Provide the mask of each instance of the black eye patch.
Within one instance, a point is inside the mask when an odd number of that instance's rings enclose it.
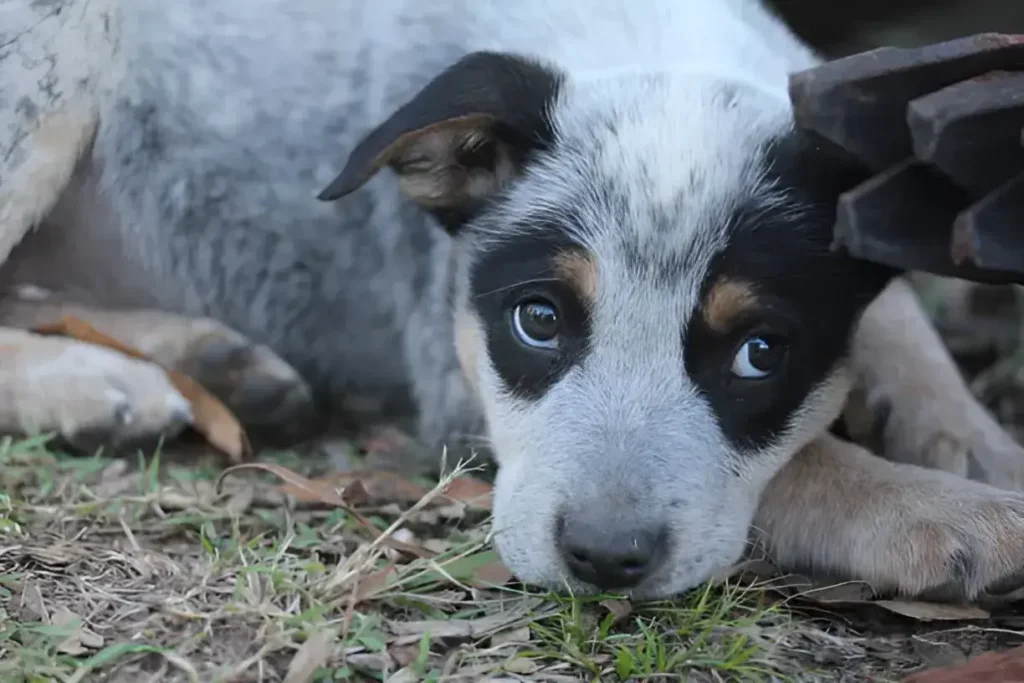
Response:
[[[536,234],[520,234],[490,249],[478,258],[470,272],[470,302],[482,324],[489,357],[507,391],[518,397],[530,400],[537,400],[572,367],[582,362],[589,344],[590,328],[586,307],[573,287],[566,282],[559,269],[559,256],[579,247],[560,235]],[[517,336],[514,315],[518,305],[534,305],[539,302],[553,308],[558,320],[557,348],[532,347]]]
[[[700,313],[692,316],[683,340],[685,372],[711,404],[723,433],[734,446],[743,449],[764,448],[784,428],[793,411],[799,407],[814,384],[817,374],[817,364],[807,360],[815,347],[800,320],[787,311],[784,305],[768,306],[761,304],[730,320],[728,329],[714,329]],[[763,377],[750,378],[739,376],[735,372],[737,356],[751,340],[761,340],[784,349],[785,353],[780,362]]]
[[[723,325],[711,325],[698,309],[687,324],[683,355],[687,373],[710,402],[725,436],[737,448],[755,450],[768,446],[786,428],[807,397],[848,355],[851,334],[864,309],[896,273],[889,269],[856,260],[830,249],[837,197],[854,183],[857,176],[802,137],[792,132],[776,140],[764,150],[765,185],[737,207],[728,226],[728,244],[712,261],[701,300],[723,279],[751,284],[755,301]],[[737,382],[729,371],[733,355],[746,337],[771,330],[788,341],[787,357],[782,370],[761,381]]]

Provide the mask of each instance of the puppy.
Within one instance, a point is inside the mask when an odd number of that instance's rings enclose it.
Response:
[[[41,228],[23,241],[4,268],[7,281],[91,299],[82,314],[121,323],[120,338],[169,351],[172,364],[195,359],[189,316],[214,318],[218,335],[276,352],[311,383],[310,393],[364,420],[413,415],[422,445],[459,447],[485,435],[497,462],[494,539],[505,562],[525,582],[578,591],[625,590],[638,597],[664,597],[688,589],[741,557],[753,532],[783,563],[868,580],[883,590],[968,596],[1012,579],[1024,563],[1024,496],[950,474],[884,461],[827,434],[855,384],[863,384],[869,411],[889,405],[893,424],[922,438],[895,438],[891,459],[927,464],[925,440],[951,429],[960,451],[998,450],[999,476],[1020,469],[1019,447],[983,438],[1001,431],[984,411],[952,425],[912,417],[915,407],[900,388],[869,374],[866,348],[912,360],[918,339],[943,352],[926,320],[914,318],[903,339],[888,333],[893,317],[920,314],[896,272],[829,251],[835,200],[864,176],[793,129],[786,74],[815,64],[816,56],[755,0],[610,0],[339,3],[332,0],[138,1],[122,5],[125,77],[99,98],[100,125],[89,154]],[[950,362],[948,413],[972,402]],[[178,317],[162,326],[143,308]],[[31,317],[22,298],[11,318]],[[118,269],[99,266],[116,253]],[[229,373],[214,361],[212,377]]]

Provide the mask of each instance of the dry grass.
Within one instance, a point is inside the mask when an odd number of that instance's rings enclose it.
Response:
[[[757,594],[734,586],[706,587],[674,605],[654,605],[635,611],[622,601],[561,599],[487,584],[497,559],[486,544],[487,522],[464,506],[428,507],[416,511],[390,505],[363,508],[360,513],[405,542],[430,547],[438,556],[396,563],[398,552],[377,542],[346,511],[295,506],[271,479],[241,474],[226,480],[221,494],[214,489],[214,468],[177,466],[158,456],[137,463],[101,458],[69,458],[48,449],[44,438],[5,443],[0,453],[5,492],[0,501],[3,538],[0,550],[0,681],[162,681],[498,680],[637,680],[661,673],[691,674],[696,680],[781,680],[792,667],[785,651],[790,637],[790,617]],[[266,457],[299,470],[303,463],[285,453]]]
[[[487,544],[487,519],[464,505],[366,505],[358,513],[395,539],[438,553],[433,557],[412,560],[372,537],[354,515],[341,509],[296,505],[271,477],[247,473],[228,477],[220,494],[214,488],[217,469],[204,461],[175,465],[167,453],[138,461],[67,457],[48,448],[45,438],[3,443],[0,454],[5,493],[0,498],[0,681],[406,681],[747,680],[860,680],[870,674],[893,680],[922,661],[899,654],[901,646],[864,637],[845,623],[825,615],[792,612],[765,591],[728,584],[706,585],[677,602],[634,606],[609,596],[584,600],[532,593],[515,586],[494,587],[501,568]],[[260,459],[315,473],[323,463],[280,452]]]

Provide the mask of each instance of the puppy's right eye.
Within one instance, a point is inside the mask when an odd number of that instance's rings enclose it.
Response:
[[[551,303],[542,299],[534,299],[518,304],[512,311],[512,325],[515,336],[524,344],[533,348],[544,349],[557,349],[561,324],[561,319],[555,306]]]
[[[732,374],[741,379],[759,379],[767,377],[779,367],[785,359],[787,348],[784,340],[755,336],[745,340],[734,356],[731,368]]]

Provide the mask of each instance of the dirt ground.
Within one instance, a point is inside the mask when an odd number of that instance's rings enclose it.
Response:
[[[876,601],[864,585],[825,587],[798,577],[779,577],[759,562],[670,603],[635,605],[612,596],[583,600],[538,594],[513,583],[488,544],[489,487],[481,473],[461,469],[439,484],[373,469],[339,471],[337,462],[358,460],[354,445],[336,440],[297,451],[260,453],[256,460],[267,468],[231,472],[216,486],[224,462],[199,441],[172,444],[135,458],[68,457],[42,438],[0,443],[0,679],[4,681],[495,681],[652,681],[656,680],[897,681],[912,672],[1024,643],[1024,613],[1014,601],[974,607]],[[1013,300],[1006,290],[986,290],[971,299],[970,320],[951,314],[948,301],[936,300],[925,286],[923,297],[972,377],[1017,350]],[[1006,424],[1019,425],[1023,394],[1010,372],[977,385]]]

